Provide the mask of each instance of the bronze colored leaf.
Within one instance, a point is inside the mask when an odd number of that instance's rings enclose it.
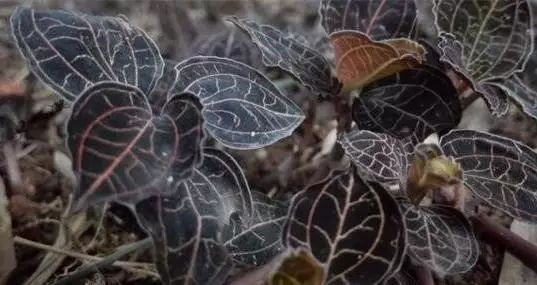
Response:
[[[409,39],[405,38],[398,38],[394,39],[388,39],[381,42],[388,44],[397,50],[400,55],[407,54],[423,60],[425,57],[426,49],[419,43]]]
[[[384,41],[374,41],[365,34],[355,31],[342,31],[330,34],[330,40],[334,50],[336,61],[336,70],[338,79],[343,83],[343,90],[350,90],[357,88],[374,81],[420,64],[424,59],[426,51],[420,44],[407,39],[400,39]]]

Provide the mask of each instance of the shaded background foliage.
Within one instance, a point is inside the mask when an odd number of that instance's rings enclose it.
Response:
[[[315,41],[322,32],[319,26],[313,26],[317,18],[318,1],[301,1],[299,6],[296,1],[134,1],[111,0],[90,2],[79,0],[50,0],[31,3],[38,7],[75,9],[92,14],[107,15],[126,14],[132,22],[142,27],[156,42],[165,58],[180,60],[198,53],[223,56],[235,54],[233,49],[227,50],[224,44],[229,37],[217,36],[211,51],[203,48],[203,42],[217,35],[226,35],[235,27],[224,23],[220,16],[227,14],[255,17],[260,23],[269,23],[279,28],[302,32],[315,46],[326,47],[326,43]],[[276,197],[287,198],[301,186],[310,181],[312,175],[318,174],[317,168],[328,153],[334,142],[334,121],[337,115],[334,106],[328,102],[312,100],[309,90],[287,83],[283,87],[300,106],[308,116],[302,126],[291,137],[265,149],[237,152],[233,152],[246,174],[252,188],[267,193],[275,193]],[[39,121],[28,124],[30,138],[45,140],[46,144],[34,144],[20,160],[21,169],[31,195],[18,195],[14,190],[10,195],[15,229],[21,235],[47,243],[54,243],[60,229],[53,221],[59,220],[72,183],[61,172],[62,163],[57,163],[58,149],[63,148],[61,123],[65,120],[65,112],[54,116],[42,126]],[[31,118],[41,111],[50,111],[55,99],[50,92],[32,78],[17,55],[8,36],[6,20],[14,5],[19,5],[20,1],[0,2],[3,20],[0,24],[0,59],[4,68],[0,68],[0,84],[16,81],[24,85],[22,93],[28,95],[30,99],[18,100],[13,103],[17,112],[13,115],[13,108],[0,109],[0,114],[11,121],[13,116],[28,115],[25,119]],[[87,229],[77,237],[79,243],[88,245],[86,252],[92,254],[104,253],[143,234],[126,210],[114,209],[103,217],[104,229],[98,230],[99,212],[80,226]],[[534,148],[537,144],[534,139],[537,132],[534,122],[513,107],[507,119],[499,120],[489,115],[482,101],[477,101],[472,108],[472,115],[463,117],[461,125],[482,130],[493,130],[521,140]],[[473,271],[462,276],[445,280],[447,284],[468,284],[488,282],[493,285],[498,275],[501,259],[501,251],[483,245],[481,261]],[[35,271],[38,264],[36,257],[42,257],[44,253],[33,250],[24,249],[17,254],[24,261],[16,273],[14,284]],[[98,280],[118,279],[127,282],[149,282],[150,278],[139,276],[127,276],[121,270],[111,270],[94,276]],[[503,214],[484,205],[476,205],[483,213],[489,213],[507,226],[511,220]],[[290,82],[289,75],[268,68],[267,73],[270,78]],[[260,64],[258,55],[238,54],[241,60],[252,60],[255,65]],[[59,271],[69,271],[69,264],[76,264],[77,260],[67,260],[62,263]],[[242,43],[237,49],[255,53],[250,43]],[[133,259],[138,261],[150,261],[147,252]],[[521,77],[528,82],[535,74],[528,72]],[[537,66],[537,59],[531,58],[529,66]],[[92,244],[94,234],[99,242]],[[75,248],[81,245],[70,245]]]

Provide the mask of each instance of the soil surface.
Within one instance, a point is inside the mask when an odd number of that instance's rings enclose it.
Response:
[[[24,240],[16,240],[15,245],[17,265],[6,284],[51,284],[91,261],[93,257],[101,257],[111,253],[118,247],[144,238],[145,234],[129,210],[119,205],[105,205],[74,216],[66,214],[74,184],[70,157],[64,143],[65,133],[64,124],[69,115],[70,107],[32,76],[15,47],[9,34],[8,19],[15,6],[27,1],[2,0],[0,4],[0,134],[3,148],[0,157],[0,183],[5,186],[12,226],[12,235]],[[312,43],[329,54],[330,50],[318,22],[316,1],[275,0],[269,1],[166,1],[110,0],[91,1],[77,0],[33,1],[32,6],[47,8],[67,8],[98,15],[110,15],[123,14],[146,31],[158,44],[164,57],[176,61],[198,54],[208,38],[218,35],[230,27],[221,20],[224,15],[234,14],[256,18],[260,21],[301,33]],[[232,152],[244,169],[251,187],[281,199],[288,199],[295,192],[327,174],[327,162],[336,138],[337,116],[336,107],[331,102],[314,97],[307,91],[294,84],[290,77],[274,70],[264,69],[266,74],[280,83],[280,88],[299,103],[308,117],[302,126],[290,137],[262,150]],[[123,258],[130,265],[110,267],[87,275],[84,284],[160,284],[153,264],[150,250],[138,251]],[[523,141],[533,148],[537,147],[537,124],[514,107],[506,118],[499,119],[490,117],[484,104],[476,103],[475,109],[483,115],[465,120],[471,125]],[[482,249],[478,264],[472,271],[460,276],[436,277],[437,284],[455,285],[472,284],[497,285],[504,253],[500,246],[481,243]],[[473,202],[471,211],[486,213],[499,223],[509,227],[511,218],[484,205]],[[254,49],[245,49],[243,56],[259,60]],[[23,241],[33,241],[40,245],[29,245]],[[262,67],[262,63],[252,60],[252,64]],[[59,253],[53,249],[58,249],[66,253]]]

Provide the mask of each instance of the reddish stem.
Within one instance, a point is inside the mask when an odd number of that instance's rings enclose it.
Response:
[[[418,284],[421,285],[435,285],[435,284],[431,270],[423,266],[415,266],[414,269],[414,275]]]
[[[518,259],[526,266],[537,273],[537,245],[531,243],[512,232],[507,228],[503,227],[483,216],[474,216],[470,217],[476,231],[481,234],[482,238],[487,242],[496,244],[504,248],[508,252]]]

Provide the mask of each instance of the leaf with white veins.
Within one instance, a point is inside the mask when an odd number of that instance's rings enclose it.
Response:
[[[179,63],[175,68],[177,72],[175,83],[168,95],[173,96],[184,91],[188,91],[198,96],[203,106],[203,113],[206,128],[212,135],[216,139],[227,147],[239,149],[253,149],[260,148],[273,143],[290,135],[294,130],[304,119],[304,114],[296,104],[284,95],[264,76],[256,70],[246,65],[230,59],[215,57],[196,56]]]

